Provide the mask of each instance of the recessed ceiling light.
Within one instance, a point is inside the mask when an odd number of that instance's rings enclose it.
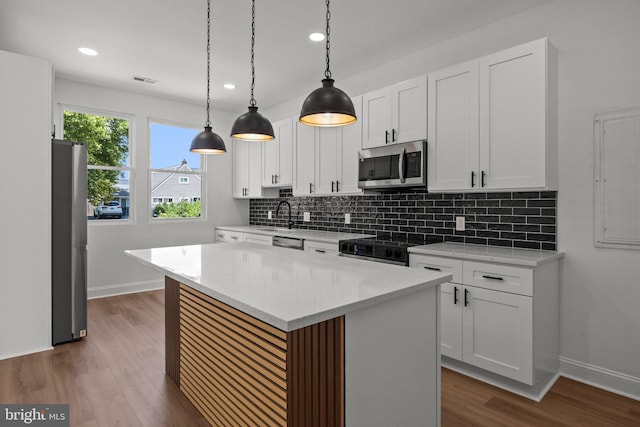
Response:
[[[322,41],[325,39],[325,35],[322,33],[316,32],[309,34],[309,39],[316,42]]]
[[[99,53],[95,50],[91,48],[83,47],[78,48],[78,50],[81,53],[85,55],[92,56],[97,56],[98,54]]]
[[[236,88],[236,85],[231,83],[225,83],[223,87],[226,89],[227,89],[231,90]]]

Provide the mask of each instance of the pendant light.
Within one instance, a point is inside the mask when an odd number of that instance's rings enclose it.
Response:
[[[251,37],[251,71],[252,75],[251,82],[251,93],[250,104],[248,108],[248,112],[243,114],[236,119],[232,127],[231,137],[238,139],[253,141],[266,141],[274,139],[274,133],[272,125],[269,120],[260,114],[254,98],[255,78],[254,53],[255,37],[255,0],[252,0],[252,14]]]
[[[202,154],[220,154],[226,152],[226,147],[224,142],[220,136],[212,131],[210,119],[210,33],[211,22],[210,15],[210,0],[207,0],[207,109],[207,120],[203,131],[194,137],[190,147],[191,152]]]
[[[309,94],[303,103],[299,120],[301,123],[313,126],[326,127],[341,126],[353,123],[357,120],[355,113],[355,109],[349,96],[344,92],[334,86],[334,81],[331,77],[330,64],[330,28],[329,23],[331,15],[329,10],[330,0],[326,0],[326,64],[325,77],[322,81],[322,87],[315,90]]]

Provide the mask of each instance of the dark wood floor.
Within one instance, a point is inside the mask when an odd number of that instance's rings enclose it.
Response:
[[[164,311],[162,290],[93,300],[89,302],[89,336],[82,341],[57,346],[54,350],[0,361],[0,403],[70,403],[71,426],[174,426],[187,427],[207,426],[206,422],[175,386],[164,374]],[[640,426],[640,402],[629,399],[563,378],[559,380],[539,404],[447,370],[443,370],[442,427],[502,426],[584,426],[603,427]]]

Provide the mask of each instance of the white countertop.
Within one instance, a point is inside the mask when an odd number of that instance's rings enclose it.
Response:
[[[411,247],[407,250],[412,254],[419,254],[472,260],[517,265],[531,267],[536,267],[541,264],[561,258],[565,255],[561,252],[542,250],[525,249],[457,243],[438,243],[420,246]]]
[[[278,328],[285,331],[290,331],[343,315],[349,312],[438,285],[452,279],[452,275],[425,270],[334,256],[320,256],[305,251],[247,243],[220,243],[212,244],[132,250],[125,251],[126,254],[172,278]]]
[[[216,229],[233,231],[250,233],[268,235],[274,236],[278,235],[331,243],[337,243],[342,240],[375,237],[375,234],[360,234],[336,232],[314,230],[302,229],[292,229],[252,225],[246,226],[216,226]]]

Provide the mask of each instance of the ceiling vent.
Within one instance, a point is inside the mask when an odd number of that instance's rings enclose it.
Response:
[[[158,81],[147,77],[135,76],[132,77],[134,81],[142,82],[152,84],[158,83],[156,82]]]

